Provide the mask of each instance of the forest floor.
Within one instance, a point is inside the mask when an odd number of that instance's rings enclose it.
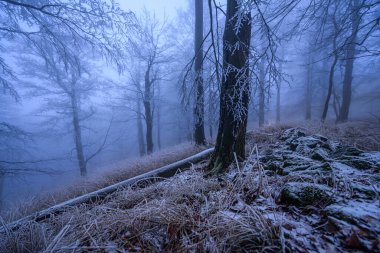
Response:
[[[98,168],[96,174],[90,172],[87,177],[83,178],[80,177],[75,181],[67,185],[61,186],[57,185],[57,189],[55,189],[51,192],[45,192],[37,195],[28,201],[17,204],[10,210],[0,213],[0,223],[2,218],[5,222],[10,222],[60,203],[74,198],[103,188],[150,171],[182,159],[186,158],[199,152],[205,149],[205,147],[194,146],[190,143],[184,143],[163,149],[152,154],[137,158],[126,159],[107,166],[106,168]]]
[[[347,124],[343,126],[310,125],[306,127],[284,126],[267,127],[247,134],[247,160],[242,163],[234,163],[226,174],[216,177],[204,178],[207,161],[195,164],[188,170],[166,179],[160,179],[155,184],[140,182],[132,187],[121,189],[98,202],[71,207],[62,213],[40,222],[30,222],[0,236],[0,252],[162,252],[324,252],[380,252],[380,174],[379,125],[365,126]]]

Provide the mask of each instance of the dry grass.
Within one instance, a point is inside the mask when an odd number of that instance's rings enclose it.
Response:
[[[282,187],[290,177],[268,177],[264,172],[258,158],[259,150],[267,148],[276,143],[284,130],[290,127],[300,127],[310,134],[319,133],[333,139],[364,149],[379,149],[376,126],[359,123],[349,123],[335,126],[312,123],[301,124],[290,123],[276,126],[269,126],[249,134],[247,143],[248,159],[243,163],[235,163],[229,173],[217,178],[204,178],[202,170],[206,163],[195,164],[192,169],[160,182],[146,186],[137,185],[120,190],[108,196],[100,202],[68,208],[64,213],[49,218],[42,223],[32,222],[23,224],[20,228],[14,231],[8,231],[6,235],[0,238],[0,252],[152,252],[286,252],[289,238],[285,239],[280,217],[276,222],[266,216],[275,214],[282,210],[275,202]],[[126,178],[136,175],[178,159],[197,151],[189,149],[179,152],[151,157],[140,163],[130,165]],[[97,188],[120,180],[121,175],[116,173],[104,179],[97,179],[92,186]],[[363,140],[363,133],[367,133],[368,139]],[[256,147],[259,142],[260,148]]]
[[[264,216],[264,211],[245,203],[254,200],[257,196],[265,194],[265,177],[256,156],[256,152],[251,152],[250,158],[243,164],[239,164],[239,170],[234,170],[220,178],[204,178],[202,170],[204,164],[166,180],[143,188],[127,188],[110,195],[100,203],[83,205],[69,209],[58,217],[51,217],[43,223],[34,223],[25,224],[16,231],[10,232],[0,240],[0,252],[6,251],[13,252],[34,252],[47,250],[57,252],[82,252],[86,251],[107,252],[248,252],[256,251],[265,252],[281,252],[280,227],[273,226]]]
[[[204,147],[197,147],[188,143],[165,149],[143,158],[130,159],[113,164],[108,167],[106,172],[99,174],[101,175],[91,176],[85,179],[80,179],[77,181],[59,191],[44,194],[36,196],[28,202],[20,204],[11,210],[1,215],[6,222],[12,221],[62,202],[122,181],[147,172],[185,158],[197,153],[204,149]]]
[[[306,134],[313,134],[317,133],[325,136],[330,139],[338,141],[345,145],[352,146],[365,150],[380,150],[380,122],[373,120],[362,120],[360,121],[354,121],[340,124],[328,123],[322,123],[319,121],[297,122],[287,122],[276,125],[266,126],[264,128],[252,131],[250,136],[255,138],[255,141],[261,143],[263,142],[271,144],[276,143],[283,130],[294,127],[302,128]]]

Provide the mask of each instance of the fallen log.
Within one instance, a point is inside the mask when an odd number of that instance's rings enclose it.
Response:
[[[176,174],[178,170],[190,167],[191,165],[200,161],[208,157],[213,152],[214,148],[210,148],[192,156],[162,167],[140,175],[92,192],[66,201],[48,208],[7,224],[0,227],[0,233],[3,233],[17,229],[23,224],[29,222],[37,222],[42,221],[48,218],[52,215],[64,212],[66,208],[86,203],[92,203],[104,199],[108,195],[123,187],[131,186],[139,182],[156,178],[168,178]]]

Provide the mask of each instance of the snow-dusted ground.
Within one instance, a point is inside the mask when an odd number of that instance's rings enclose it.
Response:
[[[380,216],[379,190],[380,186],[380,152],[365,152],[354,147],[345,146],[336,141],[320,135],[308,135],[300,129],[294,128],[270,133],[255,133],[248,136],[248,155],[245,163],[233,164],[229,172],[218,177],[205,178],[202,170],[208,162],[198,163],[190,170],[167,179],[158,179],[157,183],[150,185],[140,181],[138,185],[120,190],[100,202],[70,208],[62,214],[39,223],[30,223],[0,238],[0,251],[20,249],[32,251],[52,249],[56,252],[83,251],[118,252],[248,252],[256,251],[273,252],[379,252]]]
[[[278,218],[281,213],[280,219],[272,219],[274,223],[282,227],[287,247],[290,251],[325,252],[368,251],[368,252],[379,251],[380,219],[380,204],[379,200],[380,188],[380,152],[365,152],[357,148],[345,146],[319,135],[307,136],[301,129],[293,128],[285,131],[280,137],[282,141],[271,147],[264,148],[261,158],[264,168],[274,172],[268,176],[270,182],[277,177],[277,182],[268,188],[279,190],[274,195],[277,204],[275,210]],[[276,183],[279,187],[274,186]]]

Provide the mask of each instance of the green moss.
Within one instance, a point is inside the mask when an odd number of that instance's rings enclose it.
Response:
[[[282,204],[298,206],[301,207],[309,205],[318,206],[320,207],[325,206],[333,202],[333,199],[330,193],[330,188],[322,185],[306,183],[296,182],[292,182],[286,184],[283,189],[280,196],[280,201]]]

